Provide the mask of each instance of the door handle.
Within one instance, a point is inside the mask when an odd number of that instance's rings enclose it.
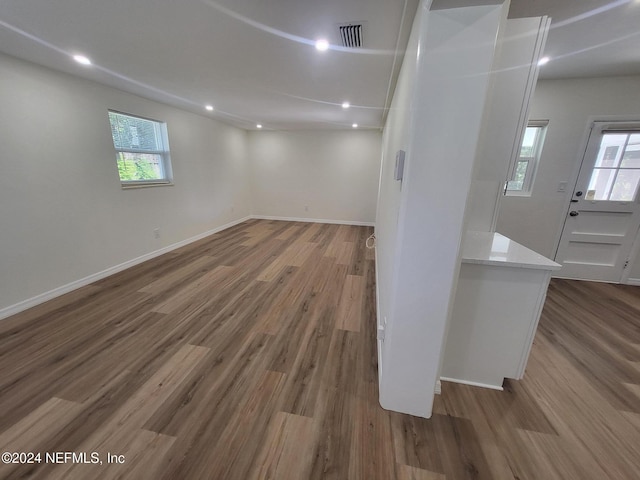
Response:
[[[568,214],[573,217],[580,215],[579,214],[579,212],[575,211],[572,211]]]
[[[583,195],[583,192],[581,191],[577,191],[576,193],[575,191],[575,196],[579,197]]]

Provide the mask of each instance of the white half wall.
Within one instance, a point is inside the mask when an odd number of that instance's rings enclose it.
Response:
[[[459,270],[459,251],[463,229],[465,208],[469,192],[498,30],[503,14],[502,5],[469,7],[430,11],[431,1],[422,1],[418,9],[385,129],[379,200],[376,220],[379,311],[379,327],[384,327],[384,340],[379,343],[380,403],[384,408],[423,417],[431,417],[434,391],[439,378],[441,352]],[[398,150],[406,150],[405,170],[402,182],[394,180],[395,157]]]
[[[531,196],[506,196],[501,201],[497,224],[497,231],[549,258],[554,258],[561,231],[563,226],[568,202],[572,194],[587,138],[589,121],[614,117],[640,119],[640,76],[576,79],[550,80],[539,80],[535,92],[529,118],[533,120],[549,120],[545,141]],[[640,279],[640,255],[637,255],[631,270],[631,278]],[[566,192],[557,192],[560,182],[568,182]]]
[[[7,308],[110,268],[233,222],[250,214],[246,131],[219,122],[0,54],[0,162],[2,169],[0,180],[0,312]],[[107,112],[112,109],[167,122],[175,186],[123,190],[119,181]],[[155,228],[160,229],[160,238],[154,238]]]
[[[339,221],[357,224],[372,224],[375,219],[377,190],[381,157],[381,135],[380,131],[355,130],[351,131],[261,131],[248,133],[249,156],[251,168],[251,185],[253,214],[259,216],[298,219]]]

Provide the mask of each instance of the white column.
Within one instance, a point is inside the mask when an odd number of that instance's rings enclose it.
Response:
[[[503,13],[503,5],[476,6],[431,11],[431,1],[423,1],[418,8],[409,45],[385,130],[385,138],[376,229],[378,240],[377,256],[378,266],[379,323],[386,319],[384,340],[380,342],[380,401],[383,408],[430,418],[444,335],[459,269],[458,258],[466,204],[485,103],[496,38]],[[405,170],[402,184],[392,178],[395,152],[400,149],[406,150]]]

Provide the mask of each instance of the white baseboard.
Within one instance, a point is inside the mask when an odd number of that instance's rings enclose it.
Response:
[[[258,219],[337,224],[364,226],[371,226],[375,224],[368,222],[345,221],[337,220],[283,217],[252,215],[234,221],[184,240],[114,266],[61,286],[4,308],[0,309],[0,320],[18,313],[92,283],[151,259],[219,232],[250,219]]]
[[[248,216],[242,218],[184,240],[162,248],[98,272],[30,298],[13,305],[0,309],[0,320],[28,309],[52,299],[102,279],[126,269],[184,246],[248,220],[253,217]]]
[[[450,378],[446,377],[440,377],[440,380],[449,382],[461,384],[478,387],[491,389],[501,391],[503,391],[503,387],[501,385],[499,386],[490,384],[486,384],[477,382],[463,380]]]
[[[312,218],[290,217],[271,216],[261,215],[252,215],[251,218],[254,219],[272,220],[314,223],[337,224],[343,225],[366,226],[374,226],[374,222],[368,222],[352,221],[340,220],[322,219]]]
[[[640,286],[640,278],[630,278],[620,283],[612,281],[604,280],[600,280],[588,279],[568,277],[563,277],[555,275],[552,275],[551,278],[563,279],[570,280],[583,281],[601,283],[621,284],[635,286]]]
[[[380,284],[379,279],[379,274],[377,248],[374,248],[374,256],[376,291],[376,330],[378,330],[384,323],[381,317],[380,300],[380,292],[379,288]],[[377,350],[378,366],[378,379],[379,385],[382,385],[383,365],[383,341],[379,340],[376,343]]]

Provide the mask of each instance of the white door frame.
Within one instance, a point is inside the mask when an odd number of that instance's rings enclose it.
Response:
[[[636,237],[629,256],[629,265],[633,266],[635,262],[638,258],[640,254],[640,230],[636,233]],[[631,268],[627,268],[623,271],[623,275],[621,279],[621,283],[624,284],[636,285],[640,286],[640,279],[633,279],[630,283]]]
[[[587,122],[580,143],[580,147],[577,153],[569,182],[570,188],[567,188],[563,210],[563,220],[559,226],[555,236],[554,261],[557,255],[567,216],[571,207],[571,200],[575,191],[583,160],[587,149],[592,128],[595,122],[640,122],[640,116],[636,115],[591,115],[587,118]],[[640,231],[638,231],[633,245],[631,249],[629,264],[633,265],[634,261],[640,256]],[[631,269],[625,269],[620,283],[628,284]],[[629,284],[640,285],[640,282],[635,281]]]

